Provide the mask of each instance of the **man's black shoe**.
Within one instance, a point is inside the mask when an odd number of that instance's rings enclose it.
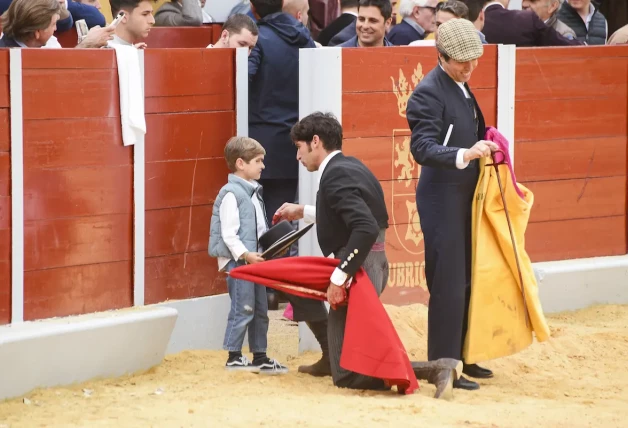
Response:
[[[483,368],[475,364],[464,364],[463,369],[463,373],[471,377],[484,379],[493,377],[493,373],[490,369]]]

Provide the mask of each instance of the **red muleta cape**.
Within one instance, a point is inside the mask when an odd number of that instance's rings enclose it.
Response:
[[[356,274],[349,290],[348,309],[344,340],[340,363],[344,369],[365,375],[386,380],[391,386],[396,385],[399,393],[412,394],[419,386],[406,351],[394,327],[365,271],[361,268]],[[318,300],[326,301],[326,292],[332,272],[338,266],[339,260],[321,257],[290,257],[235,268],[229,273],[232,277],[253,282],[294,295]]]

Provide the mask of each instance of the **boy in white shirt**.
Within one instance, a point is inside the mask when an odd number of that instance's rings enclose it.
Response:
[[[114,18],[121,10],[126,14],[115,28],[115,34],[113,38],[109,43],[109,46],[116,45],[122,45],[133,46],[139,49],[143,49],[148,46],[143,41],[148,35],[155,23],[155,19],[153,15],[153,5],[156,0],[110,0],[111,11]]]
[[[209,248],[209,255],[218,258],[219,269],[228,273],[235,267],[248,263],[256,263],[264,261],[259,251],[259,238],[267,229],[266,217],[261,194],[261,187],[257,182],[264,167],[265,150],[257,140],[246,137],[233,137],[227,143],[224,153],[229,168],[232,172],[228,177],[228,182],[220,191],[214,203],[211,222]],[[225,369],[232,370],[249,371],[264,374],[285,374],[289,369],[266,355],[269,320],[266,288],[261,285],[227,276],[227,282],[231,305],[223,346],[229,353]],[[254,354],[252,362],[242,355],[242,346],[247,329],[250,351]]]

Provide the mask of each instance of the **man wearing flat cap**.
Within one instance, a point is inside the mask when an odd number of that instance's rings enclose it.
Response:
[[[439,65],[426,75],[417,86],[408,103],[407,118],[412,133],[411,150],[415,159],[422,167],[416,195],[417,205],[425,241],[426,284],[430,293],[428,320],[428,361],[446,358],[462,360],[462,350],[466,333],[471,279],[471,237],[472,201],[479,173],[478,158],[490,156],[498,147],[495,143],[483,140],[485,132],[485,122],[480,108],[467,83],[483,53],[483,46],[476,28],[470,21],[463,19],[452,19],[439,26],[436,35],[436,45]],[[464,364],[462,373],[478,378],[492,377],[492,372],[476,365]],[[454,382],[454,388],[479,389],[477,383],[462,377]]]

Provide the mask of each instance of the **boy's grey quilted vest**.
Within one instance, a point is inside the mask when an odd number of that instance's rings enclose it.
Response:
[[[255,191],[254,187],[244,184],[241,179],[230,173],[228,177],[228,182],[220,191],[214,203],[211,220],[210,235],[208,251],[209,255],[213,257],[222,257],[233,259],[233,256],[224,242],[221,235],[220,207],[224,196],[228,193],[232,193],[235,195],[239,212],[240,224],[240,228],[237,233],[240,239],[249,252],[256,252],[258,248],[257,223],[255,207],[251,199]]]

